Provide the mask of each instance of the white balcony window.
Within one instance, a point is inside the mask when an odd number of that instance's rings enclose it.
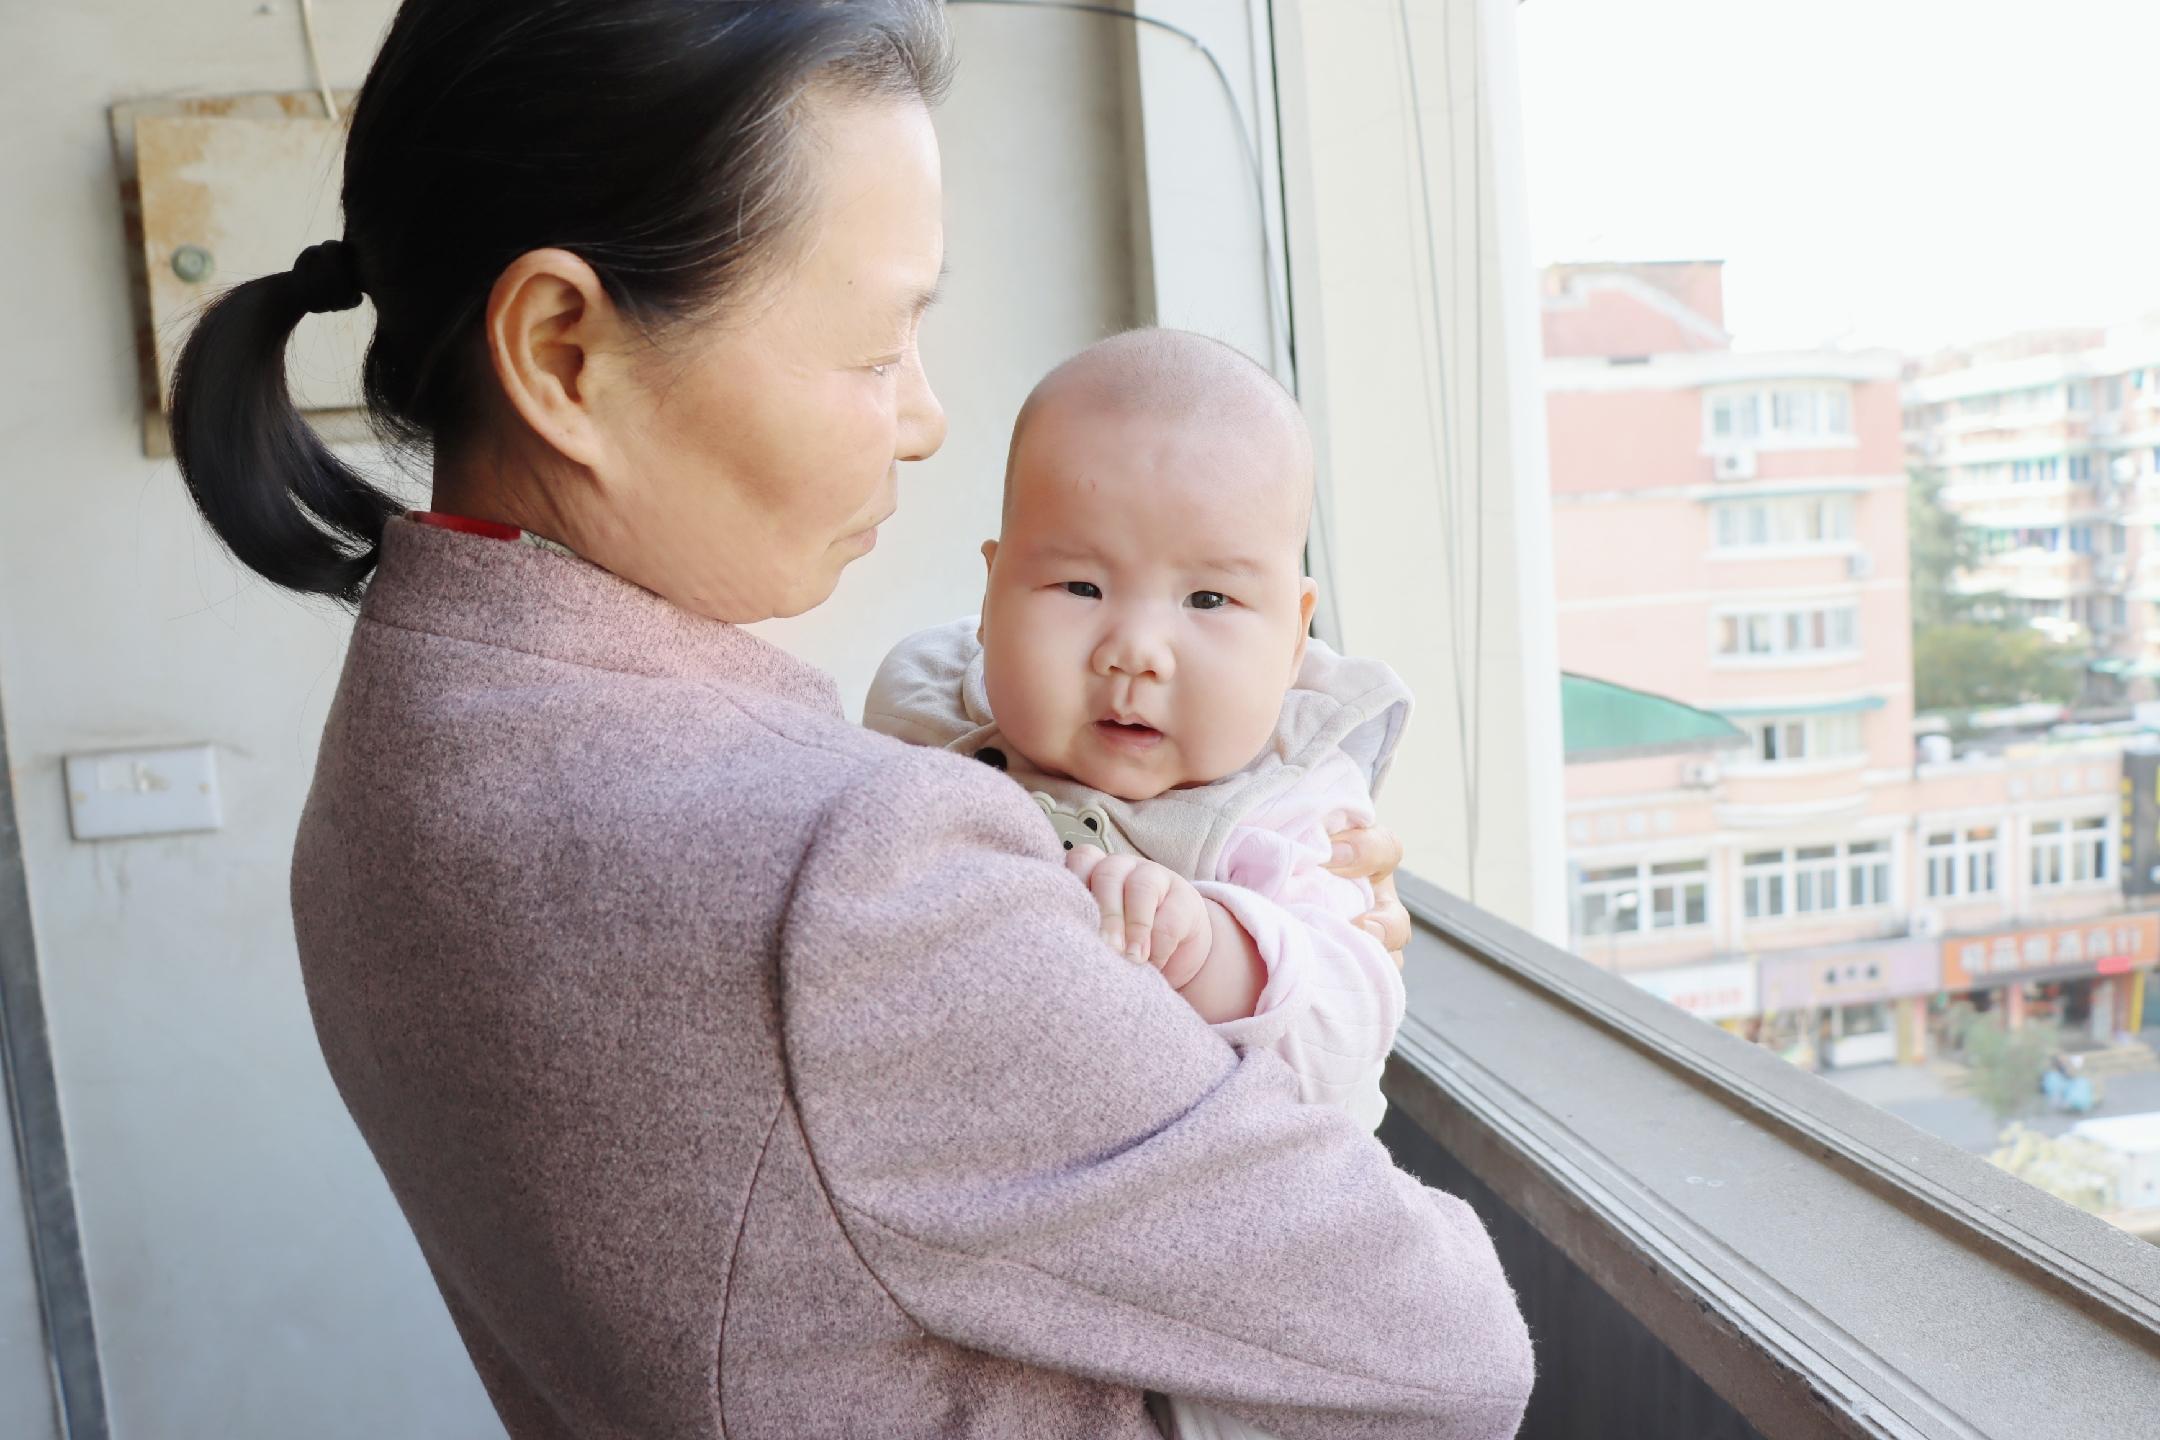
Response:
[[[1846,444],[1853,440],[1850,385],[1844,383],[1801,382],[1778,385],[1720,389],[1705,395],[1704,428],[1706,448],[1715,450],[1749,446],[1800,448],[1812,444]]]
[[[1765,763],[1786,763],[1844,758],[1864,754],[1862,718],[1858,713],[1800,717],[1776,717],[1750,721],[1745,726],[1755,739],[1755,756]]]
[[[1991,824],[1930,832],[1926,841],[1927,869],[1927,893],[1932,900],[1995,895],[2000,889],[2000,828]]]
[[[1707,925],[1708,861],[1698,858],[1585,869],[1578,885],[1579,932],[1582,937],[1687,930]]]
[[[2030,878],[2034,888],[2044,890],[2090,886],[2104,883],[2111,879],[2109,818],[2105,815],[2032,821],[2030,832]]]
[[[1713,507],[1716,549],[1723,550],[1747,550],[1775,547],[1841,546],[1852,541],[1855,531],[1855,501],[1851,495],[1819,495],[1719,502]]]
[[[1749,920],[1766,920],[1792,916],[1811,916],[1881,907],[1892,903],[1892,858],[1889,840],[1867,840],[1748,852],[1743,857],[1743,914]]]
[[[1721,659],[1777,659],[1832,655],[1854,651],[1857,644],[1857,606],[1842,604],[1727,612],[1714,616],[1714,654]]]

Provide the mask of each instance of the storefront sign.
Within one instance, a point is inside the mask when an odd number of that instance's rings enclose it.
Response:
[[[2143,752],[2126,750],[2123,755],[2122,810],[2118,868],[2125,896],[2160,895],[2160,751]]]
[[[1836,1007],[1933,993],[1939,988],[1942,970],[1940,944],[1930,940],[1900,939],[1765,954],[1760,957],[1761,1001],[1764,1013]]]
[[[1639,987],[1702,1019],[1713,1021],[1757,1014],[1756,968],[1751,960],[1735,960],[1709,964],[1627,973],[1625,977]]]
[[[2079,924],[1946,940],[1942,945],[1943,989],[1953,991],[1986,988],[2018,975],[2059,970],[2088,973],[2115,973],[2153,966],[2160,958],[2160,913],[2111,917]]]

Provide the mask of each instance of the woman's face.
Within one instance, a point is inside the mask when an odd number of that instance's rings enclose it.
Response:
[[[897,462],[927,458],[943,443],[946,420],[921,368],[917,331],[938,283],[943,257],[939,150],[927,111],[919,102],[815,102],[803,142],[803,166],[812,195],[804,220],[769,282],[732,304],[706,331],[664,338],[636,368],[637,384],[617,389],[606,419],[608,475],[595,475],[608,500],[599,521],[600,562],[691,611],[737,623],[800,614],[829,598],[843,569],[876,545],[877,528],[897,508]]]

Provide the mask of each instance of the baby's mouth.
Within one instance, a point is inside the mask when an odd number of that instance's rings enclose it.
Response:
[[[1142,722],[1106,718],[1095,722],[1093,727],[1099,738],[1113,748],[1131,753],[1141,753],[1152,749],[1164,739],[1162,732]]]

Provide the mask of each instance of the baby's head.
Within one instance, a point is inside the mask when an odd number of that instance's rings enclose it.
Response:
[[[1099,343],[1058,367],[1035,388],[1016,421],[1008,463],[1001,537],[984,545],[988,574],[982,626],[988,698],[1005,741],[1037,768],[1128,800],[1229,776],[1258,757],[1275,731],[1283,699],[1301,664],[1316,591],[1304,574],[1303,545],[1311,507],[1313,456],[1296,401],[1264,370],[1228,346],[1183,331],[1139,330]]]

